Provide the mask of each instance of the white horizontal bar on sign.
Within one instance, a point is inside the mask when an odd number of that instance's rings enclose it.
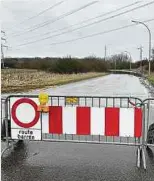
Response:
[[[25,140],[41,140],[41,130],[37,130],[23,129],[12,129],[11,132],[11,137],[12,139]]]

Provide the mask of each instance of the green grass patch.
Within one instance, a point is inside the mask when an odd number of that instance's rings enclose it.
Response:
[[[154,74],[151,74],[151,75],[147,77],[149,81],[153,86],[154,84]]]

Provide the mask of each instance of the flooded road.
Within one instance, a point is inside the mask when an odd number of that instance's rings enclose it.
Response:
[[[5,153],[4,158],[2,158],[2,181],[154,181],[154,152],[149,151],[146,153],[147,165],[147,171],[136,169],[136,150],[134,147],[122,146],[96,145],[92,144],[62,143],[38,142],[28,142],[18,144],[16,148],[10,152]],[[64,95],[71,96],[69,95],[84,96],[132,96],[144,99],[148,98],[148,90],[142,85],[137,77],[126,75],[109,75],[104,77],[84,81],[72,84],[65,85],[58,87],[48,89],[44,90],[51,95]],[[29,94],[36,94],[40,92],[40,90],[36,90],[28,93]],[[2,145],[3,148],[4,143]]]
[[[145,89],[143,85],[141,85],[139,80],[137,77],[130,75],[120,75],[112,74],[106,76],[89,80],[83,81],[77,83],[65,85],[58,87],[51,88],[44,90],[51,95],[68,95],[87,96],[132,96],[137,97],[143,99],[147,98],[148,94],[148,92],[146,88]],[[33,94],[38,93],[41,91],[39,90],[35,91],[33,91],[28,94]]]
[[[148,97],[148,92],[146,88],[142,85],[140,83],[139,78],[136,77],[131,75],[123,75],[111,74],[106,76],[78,82],[60,86],[56,86],[51,88],[38,90],[27,92],[29,93],[22,93],[25,94],[38,94],[42,90],[46,92],[51,95],[64,95],[71,96],[69,95],[80,96],[134,96],[139,98],[144,99]],[[6,93],[1,96],[6,97],[7,95]]]

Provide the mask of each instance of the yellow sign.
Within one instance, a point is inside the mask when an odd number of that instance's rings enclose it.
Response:
[[[38,111],[43,112],[49,112],[49,106],[48,108],[47,104],[49,100],[49,97],[47,93],[40,93],[38,98],[40,103],[40,105],[38,107]]]
[[[78,104],[79,102],[78,98],[71,97],[67,97],[66,100],[66,104]]]

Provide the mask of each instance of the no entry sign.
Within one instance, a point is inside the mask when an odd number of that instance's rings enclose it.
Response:
[[[15,123],[21,127],[25,128],[29,128],[34,126],[38,121],[40,116],[40,114],[37,110],[37,104],[32,100],[27,98],[23,98],[18,100],[13,104],[12,108],[12,112],[11,110],[12,117]],[[26,103],[30,105],[33,110],[34,108],[35,114],[35,115],[33,119],[34,120],[29,121],[31,122],[26,123],[23,121],[21,121],[25,119],[25,117],[22,117],[22,120],[19,120],[17,117],[17,110],[20,105],[24,103]],[[24,111],[26,112],[26,106]],[[28,111],[27,114],[29,114]]]
[[[37,98],[29,99],[31,98],[12,98],[10,99],[11,113],[11,134],[13,139],[23,139],[36,140],[40,140],[41,138],[41,127],[40,112],[37,111],[38,102]]]

